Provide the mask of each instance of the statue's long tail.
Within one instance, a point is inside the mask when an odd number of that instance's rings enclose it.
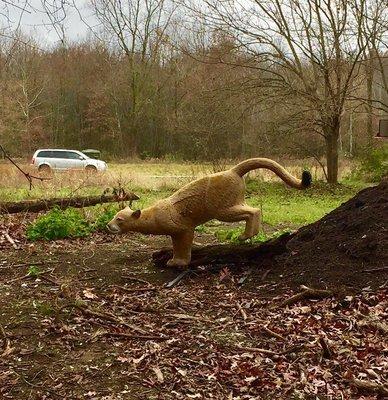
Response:
[[[263,168],[268,169],[272,171],[291,187],[299,189],[305,189],[311,185],[312,178],[310,172],[306,171],[303,171],[301,179],[297,179],[286,170],[286,169],[276,162],[270,159],[264,158],[253,158],[244,161],[238,164],[234,167],[231,170],[237,173],[241,177],[251,170]]]

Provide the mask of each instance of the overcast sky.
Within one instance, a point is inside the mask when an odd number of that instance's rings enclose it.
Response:
[[[7,13],[8,17],[0,14],[0,27],[4,27],[11,24],[13,28],[20,26],[20,29],[24,32],[38,37],[41,44],[45,43],[49,45],[54,44],[60,41],[60,35],[52,25],[47,13],[45,13],[43,3],[46,0],[29,0],[26,5],[27,0],[0,0],[0,9],[4,14]],[[66,18],[64,22],[65,31],[67,39],[74,40],[81,39],[87,35],[88,31],[88,27],[80,18],[77,9],[81,12],[83,17],[87,20],[90,25],[94,23],[91,12],[87,5],[87,0],[70,0],[74,2],[77,8],[67,7],[66,12]],[[58,18],[62,18],[63,14],[62,9],[57,15]],[[46,4],[52,4],[53,0],[46,1]],[[7,22],[9,18],[10,24]]]

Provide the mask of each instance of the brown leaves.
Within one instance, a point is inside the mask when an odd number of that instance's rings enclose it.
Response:
[[[59,264],[51,282],[39,280],[25,280],[26,286],[20,286],[20,280],[4,287],[28,318],[28,329],[22,331],[17,327],[23,323],[15,313],[13,322],[4,326],[14,352],[6,361],[14,368],[37,368],[25,379],[36,386],[28,386],[38,398],[55,396],[41,388],[47,387],[57,391],[57,398],[74,392],[73,399],[84,398],[149,398],[154,392],[163,393],[162,399],[213,399],[288,398],[328,398],[349,400],[365,393],[364,399],[376,400],[381,392],[357,386],[357,380],[371,382],[373,387],[387,384],[388,345],[385,333],[380,327],[386,320],[387,291],[381,290],[375,293],[368,291],[339,300],[332,297],[314,299],[302,297],[298,301],[283,308],[272,307],[293,296],[288,293],[274,298],[269,296],[262,298],[264,289],[250,291],[236,287],[237,279],[229,279],[219,284],[219,277],[210,274],[188,279],[184,284],[168,290],[153,281],[149,286],[143,275],[126,278],[123,287],[122,270],[117,274],[118,280],[96,279],[84,281],[76,274],[71,281],[69,275],[61,276]],[[14,382],[7,376],[5,389],[0,389],[0,395],[24,386],[21,378]],[[13,275],[24,275],[26,266],[13,271]],[[5,350],[4,340],[0,335],[0,353]],[[5,361],[0,360],[0,372]]]

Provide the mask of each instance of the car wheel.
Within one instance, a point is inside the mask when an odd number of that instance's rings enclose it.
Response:
[[[40,165],[38,169],[38,172],[43,175],[47,175],[47,176],[52,174],[52,171],[49,165],[43,164],[44,165]]]
[[[85,167],[85,171],[89,174],[95,174],[97,172],[97,168],[95,166],[89,165]]]

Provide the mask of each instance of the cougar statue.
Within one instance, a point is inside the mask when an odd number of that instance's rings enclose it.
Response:
[[[208,221],[214,219],[227,222],[246,221],[245,232],[239,237],[242,241],[251,238],[259,232],[261,219],[259,210],[245,204],[244,199],[245,185],[242,177],[251,170],[262,168],[271,170],[291,187],[298,189],[305,189],[311,185],[311,174],[307,171],[303,171],[301,180],[294,177],[275,161],[264,158],[253,158],[242,162],[228,170],[200,178],[186,185],[167,198],[158,201],[151,207],[141,210],[133,210],[128,207],[118,212],[112,220],[106,226],[111,233],[119,234],[131,231],[145,234],[168,235],[172,237],[173,251],[173,258],[168,261],[167,265],[171,267],[183,268],[189,265],[191,258],[191,251],[195,227]]]

